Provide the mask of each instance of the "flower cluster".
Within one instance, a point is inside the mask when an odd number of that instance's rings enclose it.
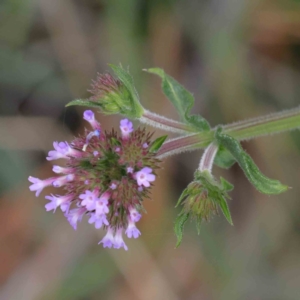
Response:
[[[53,165],[53,172],[59,175],[43,180],[30,176],[28,180],[32,183],[30,190],[35,191],[37,197],[45,187],[52,186],[56,188],[62,187],[65,192],[64,196],[51,194],[45,197],[50,202],[45,205],[46,211],[55,211],[59,206],[72,227],[76,230],[78,222],[87,214],[89,223],[94,225],[96,229],[103,228],[108,232],[100,242],[105,247],[128,250],[122,236],[123,230],[128,238],[137,238],[141,234],[135,224],[140,220],[143,207],[143,200],[149,196],[149,190],[156,178],[155,171],[159,166],[160,162],[150,150],[152,134],[146,133],[145,129],[134,130],[132,122],[127,119],[121,120],[120,124],[121,136],[113,130],[109,133],[103,132],[99,122],[95,118],[94,114],[90,109],[84,112],[83,118],[90,123],[92,130],[86,130],[84,135],[74,139],[72,143],[64,142],[53,142],[54,150],[49,151],[47,160],[65,159],[65,166]]]

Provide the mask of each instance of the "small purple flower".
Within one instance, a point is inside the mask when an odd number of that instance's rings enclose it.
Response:
[[[112,248],[115,243],[114,232],[112,227],[109,227],[107,231],[107,233],[104,237],[98,244],[101,244],[102,243],[104,248]]]
[[[62,173],[63,174],[68,174],[74,172],[74,168],[63,167],[57,166],[59,165],[54,165],[52,169],[53,171],[54,172],[58,174]]]
[[[127,169],[127,173],[133,173],[134,169],[131,167],[127,167],[126,171]]]
[[[77,222],[81,220],[83,216],[86,212],[87,211],[85,207],[79,207],[81,208],[76,208],[71,210],[67,213],[65,215],[70,224],[74,229],[75,231],[77,228]]]
[[[136,173],[135,174],[136,179],[139,186],[149,187],[151,182],[155,181],[155,177],[156,178],[154,174],[150,174],[152,173],[152,169],[148,167],[145,167]]]
[[[119,249],[123,247],[127,252],[128,248],[123,239],[122,234],[123,228],[121,227],[122,228],[118,228],[115,235],[114,248]]]
[[[67,159],[69,159],[69,156],[81,157],[81,152],[70,147],[68,143],[66,142],[54,142],[53,145],[55,150],[52,150],[48,152],[48,156],[46,159],[49,161],[58,159],[62,158]]]
[[[36,191],[36,197],[38,197],[44,188],[51,185],[57,178],[55,177],[44,180],[41,180],[37,178],[30,176],[29,176],[28,180],[33,184],[29,187],[30,191]]]
[[[89,224],[91,224],[95,223],[95,227],[96,229],[100,229],[101,228],[103,224],[107,226],[109,226],[109,223],[106,217],[106,215],[102,214],[104,215],[96,215],[95,213],[91,213],[90,215],[90,219],[88,221]]]
[[[101,216],[99,215],[107,214],[109,211],[108,205],[108,201],[110,197],[110,192],[106,192],[102,194],[99,199],[98,198],[95,204],[95,211],[96,215]]]
[[[89,122],[93,129],[97,130],[101,130],[101,127],[99,122],[95,119],[95,115],[94,115],[93,111],[89,110],[85,110],[83,114],[83,118],[88,122]]]
[[[83,147],[82,150],[85,151],[86,151],[88,145],[90,140],[94,137],[99,137],[101,132],[100,129],[97,129],[93,131],[88,134],[86,138],[86,142]]]
[[[71,200],[72,200],[74,196],[71,194],[66,195],[62,196],[56,195],[51,194],[51,196],[45,196],[45,200],[46,199],[51,201],[45,205],[46,210],[48,211],[53,210],[54,213],[56,209],[56,208],[60,206],[62,211],[65,212],[67,212],[71,204]]]
[[[124,119],[120,121],[120,128],[122,135],[122,137],[126,139],[127,138],[129,137],[130,133],[134,130],[133,127],[133,123],[127,119]]]
[[[128,226],[125,232],[128,238],[132,238],[132,237],[136,239],[137,238],[142,234],[140,232],[135,225],[135,222],[132,221],[131,218],[127,218],[129,219],[128,222]]]
[[[127,118],[120,121],[121,135],[114,130],[108,131],[102,131],[100,124],[95,118],[95,114],[90,110],[86,110],[83,115],[84,119],[89,122],[92,127],[89,131],[85,130],[83,134],[74,138],[72,142],[53,142],[54,149],[49,151],[47,160],[51,161],[57,159],[67,159],[66,163],[61,165],[53,165],[52,169],[56,176],[43,180],[33,177],[29,177],[31,191],[35,191],[37,197],[46,186],[63,187],[65,195],[48,194],[45,198],[49,201],[45,205],[46,210],[55,212],[60,207],[71,226],[76,230],[78,222],[82,220],[84,215],[88,214],[88,223],[92,224],[96,229],[103,228],[107,230],[107,234],[99,243],[105,248],[128,249],[122,237],[123,231],[130,238],[138,238],[141,234],[135,223],[140,220],[143,207],[143,198],[148,195],[144,191],[148,190],[155,178],[154,172],[158,167],[160,161],[149,149],[151,134],[140,128],[134,131],[132,122]],[[111,86],[111,77],[107,76],[102,81],[101,92],[116,92]],[[90,101],[97,101],[102,94]],[[114,88],[120,88],[119,82]]]
[[[67,183],[74,180],[75,176],[74,174],[69,174],[64,176],[63,176],[55,178],[55,179],[52,184],[55,188],[61,187]]]
[[[111,183],[110,188],[110,189],[115,190],[117,187],[116,183]]]
[[[97,189],[91,192],[92,191],[86,190],[84,194],[79,195],[79,198],[82,199],[81,206],[85,206],[87,210],[89,210],[90,211],[95,209],[96,207],[96,201],[98,198],[99,193]]]
[[[67,213],[69,212],[70,207],[72,203],[71,201],[63,203],[60,205],[60,207],[62,212]]]
[[[138,222],[140,220],[141,216],[141,215],[135,208],[131,207],[129,209],[129,213],[130,219],[134,222]]]

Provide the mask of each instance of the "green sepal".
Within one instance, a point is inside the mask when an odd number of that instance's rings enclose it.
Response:
[[[232,225],[233,225],[233,223],[230,212],[228,205],[224,197],[220,197],[219,199],[219,203],[218,203],[220,208],[228,222]]]
[[[99,103],[94,102],[87,99],[76,99],[74,100],[73,100],[66,104],[66,107],[73,106],[82,106],[98,108],[102,109],[101,108],[101,104]]]
[[[183,205],[183,209],[178,216],[175,225],[175,232],[177,236],[177,247],[180,243],[182,239],[184,222],[187,220],[183,217],[187,215],[196,221],[196,226],[198,234],[200,233],[201,225],[203,220],[209,220],[213,214],[217,214],[219,207],[228,222],[232,225],[233,224],[229,208],[226,200],[230,198],[227,192],[233,190],[233,185],[223,178],[221,177],[219,182],[207,171],[200,172],[202,171],[197,170],[194,175],[194,179],[182,193],[176,205],[176,207],[181,204]]]
[[[197,132],[202,131],[206,131],[210,130],[210,126],[208,122],[202,116],[198,115],[191,115],[190,111],[194,104],[194,98],[192,94],[188,91],[173,78],[165,73],[163,69],[157,68],[152,68],[144,70],[150,73],[158,75],[162,80],[162,89],[167,98],[170,100],[175,107],[179,115],[181,120],[187,124],[193,129]]]
[[[226,148],[221,145],[220,144],[218,151],[214,160],[214,164],[222,168],[228,169],[233,166],[233,165],[236,161],[234,157],[232,155]]]
[[[70,106],[74,105],[90,107],[98,108],[103,113],[108,115],[113,114],[121,114],[127,117],[132,119],[136,118],[140,118],[143,114],[144,110],[140,103],[138,95],[134,86],[132,78],[128,71],[121,66],[110,65],[114,73],[118,80],[111,86],[105,86],[102,91],[100,83],[99,85],[99,95],[94,96],[88,99],[80,99],[69,102],[66,106]]]
[[[190,189],[188,187],[181,193],[180,197],[177,202],[175,206],[175,208],[178,207],[179,204],[181,204],[182,200],[186,198],[190,193]]]
[[[169,136],[167,135],[163,136],[162,136],[158,138],[152,142],[149,148],[149,152],[157,152],[161,147],[167,138]]]
[[[121,108],[121,113],[131,118],[140,118],[143,114],[144,110],[140,103],[138,94],[134,86],[134,84],[133,79],[129,72],[122,67],[122,65],[118,66],[112,64],[108,64],[112,69],[116,77],[123,83],[127,90],[127,97],[126,101],[123,102],[123,105],[128,106],[125,108]]]
[[[283,192],[287,190],[288,186],[282,184],[280,181],[271,179],[263,175],[250,156],[245,152],[240,144],[237,140],[230,136],[222,132],[220,127],[215,134],[216,140],[229,151],[239,164],[249,181],[253,184],[256,189],[262,193],[267,194],[278,194]]]
[[[208,197],[215,203],[219,206],[225,217],[230,224],[233,225],[233,224],[229,208],[226,199],[230,199],[230,198],[227,192],[233,190],[234,186],[222,177],[220,179],[220,183],[215,180],[211,174],[207,171],[199,172],[201,171],[196,171],[195,176],[195,178],[199,180],[207,191]]]
[[[220,177],[220,180],[222,188],[224,191],[232,191],[234,189],[234,185],[233,185],[226,180],[222,177]]]
[[[189,217],[189,213],[182,211],[177,217],[175,221],[175,224],[174,229],[177,239],[176,248],[180,245],[183,237],[183,234],[184,226]]]

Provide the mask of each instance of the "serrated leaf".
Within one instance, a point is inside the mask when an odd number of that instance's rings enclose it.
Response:
[[[188,124],[197,131],[206,131],[210,129],[209,123],[200,115],[190,115],[190,111],[194,104],[194,98],[192,94],[188,91],[173,78],[165,73],[162,69],[158,68],[151,68],[151,69],[144,70],[148,72],[157,75],[162,78],[162,89],[167,98],[170,100],[175,107],[182,121]]]
[[[265,194],[278,194],[284,192],[289,188],[285,185],[281,184],[278,180],[274,180],[267,177],[263,175],[250,156],[243,149],[239,142],[232,137],[224,133],[222,133],[221,129],[217,129],[215,137],[216,136],[217,141],[227,149],[228,149],[233,156],[239,164],[248,179],[255,187],[259,191]]]
[[[233,224],[230,212],[228,205],[226,201],[223,197],[220,197],[219,200],[219,206],[228,222],[232,225],[233,225]]]
[[[214,160],[214,164],[222,168],[229,169],[236,161],[234,157],[232,155],[227,149],[222,146],[220,146],[218,150],[217,154]]]
[[[176,249],[179,246],[182,240],[184,227],[185,224],[188,219],[189,215],[189,213],[181,212],[176,219],[174,229],[175,233],[177,237]]]
[[[87,99],[75,99],[77,100],[73,100],[67,104],[66,103],[66,107],[73,106],[80,106],[93,107],[98,108],[102,106],[98,103],[91,101]]]
[[[166,135],[164,136],[162,136],[158,138],[152,142],[149,148],[149,152],[157,152],[161,147],[167,138],[168,136]]]

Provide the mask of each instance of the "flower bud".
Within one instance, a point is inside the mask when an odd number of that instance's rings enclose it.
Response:
[[[67,106],[76,105],[95,107],[101,110],[102,113],[107,114],[121,114],[129,118],[140,118],[143,114],[144,110],[140,103],[131,75],[124,69],[120,66],[111,66],[116,77],[114,77],[108,73],[104,74],[98,74],[96,79],[92,81],[91,88],[89,91],[92,95],[89,99],[83,100],[74,100],[67,104]]]

